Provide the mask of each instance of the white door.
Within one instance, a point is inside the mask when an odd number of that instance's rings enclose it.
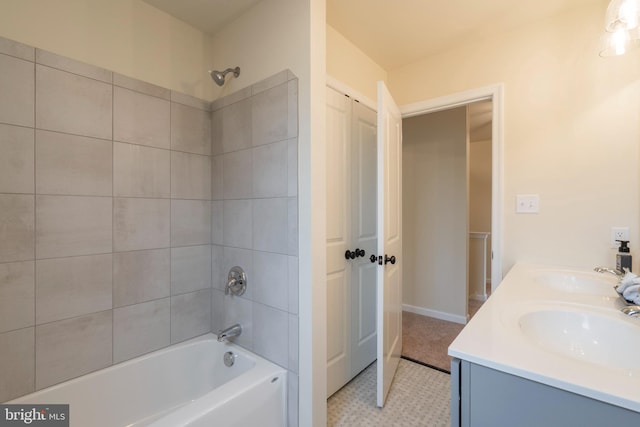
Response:
[[[378,262],[377,285],[377,405],[382,408],[391,385],[401,356],[402,344],[402,242],[402,184],[401,180],[402,164],[401,148],[402,134],[402,119],[398,108],[383,82],[378,82],[377,143],[378,152],[377,173],[378,192],[377,207]]]
[[[350,210],[347,204],[350,194],[350,188],[346,185],[348,173],[350,127],[351,113],[350,99],[332,89],[327,88],[326,133],[327,162],[329,169],[327,176],[327,196],[326,200],[327,218],[327,275],[326,279],[327,293],[327,397],[332,394],[348,382],[350,371],[351,336],[350,295],[349,280],[351,273],[351,265],[346,262],[345,255],[350,239],[349,221]]]
[[[350,163],[351,181],[351,247],[365,251],[363,255],[349,261],[351,265],[351,313],[352,317],[351,328],[351,340],[352,354],[351,379],[376,360],[376,265],[369,262],[369,257],[377,252],[376,202],[377,198],[377,165],[376,112],[353,100],[352,105],[351,136],[351,159]]]
[[[367,259],[377,251],[376,204],[376,164],[377,160],[376,115],[374,111],[331,88],[327,88],[327,159],[330,170],[327,176],[327,390],[327,396],[332,395],[376,359],[376,266]]]

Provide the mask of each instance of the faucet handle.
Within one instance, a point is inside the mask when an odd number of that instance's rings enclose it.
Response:
[[[247,282],[247,276],[243,269],[239,266],[235,266],[230,269],[228,276],[228,280],[227,284],[225,288],[225,295],[230,293],[235,296],[240,296],[244,294],[246,290]]]

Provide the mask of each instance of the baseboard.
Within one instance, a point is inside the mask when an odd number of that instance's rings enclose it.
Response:
[[[485,301],[489,298],[485,295],[479,294],[473,294],[475,295],[470,295],[469,298],[475,300],[481,301]]]
[[[403,311],[405,311],[429,317],[436,318],[442,320],[463,324],[467,324],[467,319],[463,316],[456,315],[449,313],[428,309],[421,307],[412,306],[407,304],[403,304]]]

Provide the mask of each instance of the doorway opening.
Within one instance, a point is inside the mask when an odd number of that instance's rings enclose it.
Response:
[[[403,213],[404,241],[403,356],[449,372],[448,346],[501,280],[502,132],[502,87],[497,85],[403,107]]]

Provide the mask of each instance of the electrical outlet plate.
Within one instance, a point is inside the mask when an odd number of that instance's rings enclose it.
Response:
[[[629,227],[611,227],[611,248],[615,248],[619,247],[619,243],[615,240],[622,240],[629,241]]]

